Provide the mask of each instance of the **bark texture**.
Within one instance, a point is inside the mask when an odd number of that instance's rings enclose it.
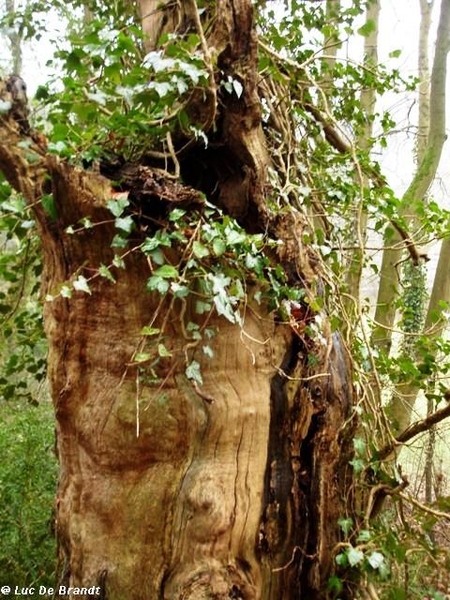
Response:
[[[126,269],[114,270],[115,284],[97,274],[101,265],[110,265],[115,255],[110,243],[116,232],[106,202],[113,192],[107,178],[78,169],[48,154],[38,137],[33,135],[27,150],[20,143],[21,133],[9,115],[0,122],[0,170],[33,207],[41,233],[44,261],[43,293],[55,298],[44,303],[46,332],[49,340],[49,375],[57,425],[57,446],[61,469],[57,501],[57,530],[59,546],[59,586],[101,587],[100,598],[111,600],[184,600],[217,599],[270,600],[326,597],[325,586],[333,568],[335,547],[339,540],[337,521],[346,512],[351,490],[348,462],[351,448],[353,392],[350,358],[339,336],[330,334],[323,314],[323,332],[313,340],[304,331],[312,317],[307,305],[297,306],[285,323],[249,298],[240,327],[214,315],[208,324],[219,332],[211,343],[215,358],[209,359],[186,339],[184,317],[203,323],[188,301],[177,303],[149,293],[144,285],[151,272],[143,253],[122,251]],[[213,88],[215,129],[211,136],[218,143],[202,153],[203,185],[192,186],[211,193],[211,199],[235,217],[250,231],[269,229],[283,241],[275,260],[284,267],[291,283],[312,290],[319,278],[316,258],[301,244],[303,221],[297,213],[271,219],[264,204],[265,174],[267,160],[256,88],[256,44],[251,5],[247,0],[218,0],[209,44],[217,49],[219,71],[240,78],[245,93],[239,98],[228,95],[217,101],[219,90]],[[146,381],[134,358],[145,342],[140,330],[148,324],[164,328],[165,344],[172,355],[162,358],[156,368],[165,385],[161,389]],[[91,294],[75,290],[71,299],[60,296],[61,285],[82,275],[89,280]],[[186,356],[201,363],[204,385],[194,385],[185,376]],[[151,192],[151,201],[168,201],[174,192],[173,181],[159,181],[161,193]],[[183,157],[182,170],[198,173],[198,147]],[[41,206],[42,195],[52,192],[58,217],[50,217]],[[137,180],[154,186],[153,171],[136,168]],[[179,197],[196,198],[193,188],[179,186]],[[96,225],[90,229],[75,226],[86,216]],[[145,348],[157,356],[158,349],[150,344]]]

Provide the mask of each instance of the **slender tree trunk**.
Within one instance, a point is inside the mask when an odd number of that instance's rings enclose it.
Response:
[[[414,313],[410,324],[407,328],[408,334],[419,333],[422,329],[431,337],[435,337],[441,334],[448,321],[442,313],[441,302],[450,302],[450,279],[448,275],[448,262],[450,258],[450,243],[448,239],[444,239],[442,243],[430,298],[427,307],[419,299],[424,296],[422,290],[425,285],[425,279],[426,273],[423,265],[413,265],[409,267],[410,274],[406,281],[413,287],[414,305],[411,309]],[[426,157],[428,151],[424,141],[428,137],[430,129],[430,113],[435,109],[430,106],[430,102],[437,90],[432,88],[427,97],[427,83],[429,79],[427,66],[428,60],[428,35],[431,22],[431,13],[434,3],[421,0],[421,20],[419,54],[419,70],[421,83],[419,89],[419,127],[417,143],[417,161],[420,166]],[[409,425],[420,388],[415,382],[404,382],[396,386],[395,393],[388,407],[389,415],[392,421],[394,430],[398,433],[404,431]],[[414,336],[404,341],[404,349],[410,356],[416,354]],[[436,47],[436,52],[440,49],[448,50],[448,40],[446,47],[444,39],[442,48]],[[414,228],[414,217],[410,218],[410,226]],[[439,92],[441,96],[445,94],[444,88],[440,87]],[[443,28],[440,35],[450,31]],[[440,127],[446,125],[444,120]],[[445,77],[445,72],[440,75]]]
[[[57,526],[60,565],[57,597],[67,597],[67,587],[100,588],[100,596],[109,600],[232,598],[271,600],[326,597],[326,584],[335,567],[334,558],[339,537],[338,519],[351,507],[352,410],[354,398],[350,360],[338,334],[331,335],[326,322],[319,340],[308,339],[294,321],[281,322],[268,307],[254,302],[251,282],[240,326],[221,317],[196,315],[191,299],[173,300],[148,293],[145,282],[151,273],[146,257],[139,252],[123,251],[124,269],[114,269],[115,283],[99,276],[101,265],[112,265],[115,253],[110,244],[116,232],[106,204],[112,193],[111,182],[95,173],[81,171],[53,156],[31,141],[26,150],[17,129],[6,116],[0,123],[0,169],[32,206],[41,231],[44,260],[45,327],[49,342],[49,375],[57,422],[57,443],[61,469],[57,503]],[[217,51],[217,78],[238,73],[244,90],[241,98],[225,94],[216,102],[217,89],[196,99],[199,112],[212,106],[216,138],[227,153],[217,170],[216,198],[225,211],[237,217],[248,230],[270,227],[283,242],[274,260],[290,273],[298,273],[307,289],[316,277],[310,250],[301,245],[303,223],[297,212],[271,221],[265,206],[264,187],[267,162],[256,83],[256,42],[251,5],[247,0],[221,0],[210,7],[216,11],[210,38],[202,40]],[[212,360],[186,334],[186,319],[218,331],[211,342]],[[158,183],[169,197],[198,193],[168,178]],[[197,360],[204,380],[200,387],[186,377],[186,360]],[[155,386],[137,357],[144,345],[160,383]],[[63,284],[70,288],[82,275],[89,281],[89,293],[74,289],[70,299],[60,294]],[[150,324],[164,333],[165,354],[142,330]],[[51,190],[57,218],[46,213],[39,200]],[[96,226],[71,233],[69,227],[87,218]],[[139,170],[147,190],[153,178],[151,167]],[[99,597],[97,590],[84,591],[84,597]],[[151,26],[159,31],[169,21]],[[32,151],[37,160],[26,161]]]
[[[337,53],[342,44],[339,39],[338,30],[339,17],[341,13],[341,4],[340,0],[326,0],[326,22],[329,28],[332,26],[336,28],[336,33],[332,34],[327,33],[324,37],[323,44],[324,48],[323,67],[324,65],[323,84],[324,89],[332,88],[333,82],[333,71],[336,61]]]
[[[345,303],[346,312],[350,316],[354,316],[355,306],[355,298],[358,303],[362,272],[364,264],[368,214],[364,207],[363,189],[368,185],[367,177],[359,172],[357,183],[361,191],[359,202],[355,208],[354,227],[354,237],[359,246],[359,250],[353,253],[349,262],[349,268],[347,272],[346,281],[347,290],[350,297]],[[367,4],[366,15],[366,23],[370,22],[373,26],[364,41],[364,66],[368,69],[376,69],[378,62],[378,41],[380,6],[380,0],[376,0]],[[375,88],[364,88],[360,95],[360,103],[366,117],[364,125],[356,140],[356,146],[364,152],[369,152],[372,145],[373,129],[373,118],[375,110],[376,92]]]
[[[447,56],[450,42],[450,2],[444,0],[441,5],[441,9],[431,78],[430,101],[430,121],[427,147],[419,166],[408,188],[402,197],[401,215],[407,224],[413,223],[415,212],[415,206],[423,200],[435,176],[446,137],[445,124]],[[396,305],[394,299],[398,292],[398,274],[397,270],[403,254],[403,242],[395,232],[394,235],[386,239],[387,246],[383,253],[382,265],[380,271],[380,281],[375,318],[377,325],[373,335],[373,340],[379,347],[389,350],[391,343],[391,336],[396,314]]]
[[[22,70],[22,38],[21,34],[17,31],[11,27],[8,32],[8,36],[10,44],[11,49],[12,63],[12,70],[14,74],[20,75]],[[6,0],[6,10],[7,14],[13,15],[16,11],[15,0]]]
[[[434,4],[434,0],[420,0],[420,10],[421,16],[419,32],[419,44],[418,48],[419,54],[418,58],[419,78],[418,92],[419,112],[417,142],[417,162],[419,165],[425,154],[429,132],[430,120],[430,81],[429,58],[429,37],[430,33],[432,12]]]

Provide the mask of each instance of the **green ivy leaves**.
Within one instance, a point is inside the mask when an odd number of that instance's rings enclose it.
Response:
[[[168,220],[171,226],[156,231],[151,237],[147,237],[140,248],[156,266],[147,282],[147,288],[151,291],[156,291],[162,295],[170,293],[175,297],[184,298],[193,293],[196,299],[196,310],[200,315],[214,307],[217,313],[233,323],[241,323],[240,310],[241,303],[246,301],[248,283],[252,281],[269,295],[271,288],[271,282],[267,273],[271,270],[268,258],[263,254],[264,247],[275,243],[266,239],[261,235],[248,234],[231,217],[224,215],[215,207],[208,205],[206,218],[198,214],[188,215],[180,209],[176,209],[170,213]],[[182,259],[178,266],[167,262],[165,250],[170,248],[177,249],[177,253],[182,255]]]
[[[71,34],[71,49],[59,50],[57,56],[67,74],[63,79],[64,91],[53,91],[50,86],[38,89],[37,98],[47,104],[49,108],[47,119],[52,125],[49,143],[49,150],[72,159],[76,157],[85,161],[92,161],[109,152],[134,160],[143,154],[156,148],[170,130],[180,122],[186,127],[185,102],[192,89],[208,85],[208,72],[201,54],[197,50],[199,43],[198,36],[192,34],[183,40],[167,38],[164,51],[149,52],[144,58],[140,54],[142,35],[139,29],[129,25],[123,29],[117,29],[99,20],[95,20],[89,24],[89,30]],[[199,137],[204,132],[196,132]]]

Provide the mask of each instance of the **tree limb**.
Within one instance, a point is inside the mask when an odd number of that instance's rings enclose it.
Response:
[[[433,426],[450,416],[450,388],[444,392],[444,397],[448,404],[444,407],[440,409],[423,419],[416,421],[410,425],[401,433],[395,438],[393,442],[383,447],[378,453],[378,459],[382,460],[388,457],[394,450],[397,445],[405,443],[417,436],[419,434],[429,430]]]

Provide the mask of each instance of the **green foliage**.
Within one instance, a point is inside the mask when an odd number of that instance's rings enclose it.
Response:
[[[24,398],[36,404],[38,387],[44,381],[46,371],[45,367],[46,345],[43,333],[41,308],[39,300],[39,283],[41,268],[39,242],[34,229],[34,222],[31,220],[23,199],[12,191],[8,184],[3,181],[0,185],[0,237],[2,250],[0,254],[0,351],[3,358],[0,369],[0,399],[6,400]]]
[[[0,401],[0,416],[2,423],[0,431],[0,452],[2,459],[0,466],[0,577],[2,584],[11,586],[54,585],[55,547],[52,510],[56,485],[57,468],[53,450],[54,436],[51,410],[47,402],[35,408],[19,402],[5,404]]]
[[[343,541],[335,559],[340,570],[329,579],[329,589],[337,599],[346,581],[362,581],[364,586],[372,585],[381,600],[406,600],[410,598],[444,598],[450,582],[449,577],[450,555],[448,549],[432,539],[432,529],[439,520],[435,517],[413,508],[404,501],[394,496],[388,507],[366,528],[365,522],[355,522],[349,517],[338,520],[343,536]]]
[[[198,51],[199,39],[194,33],[183,40],[168,37],[163,50],[151,52],[144,56],[142,49],[142,36],[140,28],[127,21],[112,21],[105,25],[104,19],[97,18],[70,36],[71,46],[58,51],[56,56],[65,74],[63,78],[63,91],[45,85],[37,91],[37,98],[46,104],[50,109],[46,117],[46,128],[49,124],[50,150],[71,160],[94,161],[104,155],[119,155],[129,160],[134,160],[145,154],[159,151],[161,142],[176,124],[191,135],[195,134],[184,110],[187,100],[194,89],[205,87],[209,78],[202,54]]]
[[[267,240],[261,234],[249,235],[230,217],[222,214],[215,207],[211,206],[206,209],[204,216],[186,213],[177,209],[169,217],[169,227],[157,231],[155,235],[146,239],[141,249],[157,267],[147,282],[147,286],[150,291],[156,290],[161,294],[171,293],[176,298],[183,298],[194,292],[198,301],[196,309],[202,313],[214,306],[217,312],[233,323],[240,323],[239,305],[246,301],[247,285],[259,283],[269,292],[269,282],[264,273],[265,268],[270,270],[268,259],[264,256],[264,247],[275,243]],[[174,247],[183,258],[178,265],[167,264],[163,249]]]
[[[168,214],[165,226],[152,232],[145,240],[131,251],[142,251],[146,256],[152,272],[147,281],[147,291],[159,294],[172,307],[177,300],[184,307],[180,316],[180,326],[188,344],[200,344],[204,354],[212,359],[213,353],[207,342],[215,333],[209,328],[184,320],[186,301],[190,298],[195,316],[206,316],[214,313],[241,327],[248,302],[264,303],[278,313],[279,319],[290,322],[292,305],[304,300],[305,290],[290,285],[282,268],[278,265],[274,266],[268,256],[277,247],[277,241],[263,234],[249,234],[231,217],[206,201],[202,211],[187,211],[178,207]],[[137,363],[149,363],[146,375],[165,356],[159,351],[157,356],[151,351],[144,350],[137,353],[134,359]],[[155,335],[159,347],[166,351],[163,341],[166,332],[150,325],[142,331],[151,347],[155,348]],[[119,220],[124,219],[127,203],[112,201],[108,205],[115,218],[116,227],[122,230]],[[202,379],[199,363],[187,360],[185,376],[201,385]],[[314,311],[320,308],[311,306],[305,336],[320,337],[320,323],[314,322]],[[125,246],[128,242],[121,231],[121,246]],[[153,373],[153,382],[160,381]],[[118,246],[115,236],[113,245]]]

